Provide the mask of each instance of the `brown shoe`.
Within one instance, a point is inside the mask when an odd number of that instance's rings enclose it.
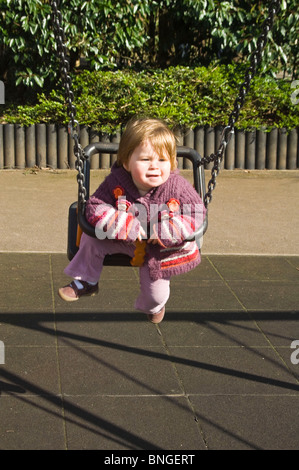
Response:
[[[163,307],[159,313],[155,314],[148,314],[148,320],[153,323],[156,324],[160,323],[163,320],[165,312],[165,307]]]
[[[78,288],[75,282],[73,281],[68,285],[61,288],[60,288],[58,292],[60,297],[64,300],[70,302],[78,300],[82,295],[92,296],[97,294],[99,289],[98,288],[98,284],[94,285],[92,285],[85,281],[79,281],[83,286],[82,288]]]

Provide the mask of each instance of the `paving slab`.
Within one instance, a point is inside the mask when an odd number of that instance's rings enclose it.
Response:
[[[208,448],[213,450],[298,450],[299,443],[298,434],[298,403],[298,396],[263,396],[237,395],[224,396],[220,395],[212,398],[205,396],[192,396],[191,400],[194,405],[202,426]]]
[[[20,383],[20,378],[16,377],[10,376],[10,382],[4,382],[4,386],[8,394],[5,396],[2,392],[0,397],[1,407],[1,424],[0,428],[1,450],[65,450],[65,433],[63,415],[63,404],[62,399],[58,398],[52,400],[47,397],[40,395],[31,396],[26,387],[23,388],[19,385],[10,385],[10,383],[16,382]],[[0,391],[3,386],[0,381]]]
[[[296,378],[291,376],[289,371],[272,348],[245,347],[233,347],[196,348],[184,347],[177,348],[171,347],[170,352],[184,386],[187,395],[220,395],[242,395],[246,394],[253,395],[275,394],[292,395],[299,392],[299,387]]]
[[[126,450],[126,455],[130,455],[129,450],[153,450],[157,451],[166,449],[179,451],[194,450],[206,450],[206,445],[202,438],[199,427],[190,409],[188,398],[181,396],[148,396],[114,397],[110,396],[104,397],[98,396],[94,397],[72,397],[67,401],[71,405],[66,411],[66,427],[70,449],[78,449],[78,435],[81,435],[81,449],[114,450]],[[74,418],[74,413],[81,409],[79,416]]]

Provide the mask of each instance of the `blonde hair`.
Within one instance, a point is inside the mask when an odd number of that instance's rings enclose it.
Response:
[[[148,118],[137,119],[135,118],[129,121],[121,138],[118,151],[117,160],[117,164],[120,166],[128,163],[131,156],[135,149],[144,142],[148,140],[154,148],[159,156],[168,156],[171,164],[171,170],[173,170],[177,167],[176,152],[176,137],[164,122],[158,119]]]

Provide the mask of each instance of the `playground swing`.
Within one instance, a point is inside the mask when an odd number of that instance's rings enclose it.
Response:
[[[92,237],[96,237],[95,232],[95,227],[89,224],[85,217],[85,206],[89,197],[90,183],[90,159],[92,155],[101,153],[116,154],[118,150],[118,144],[112,143],[92,143],[83,149],[79,140],[80,129],[76,116],[76,111],[72,89],[72,82],[69,73],[70,68],[65,43],[65,36],[62,26],[62,16],[56,1],[50,0],[52,12],[52,18],[58,56],[60,60],[60,69],[65,89],[65,96],[70,120],[68,126],[69,132],[74,141],[74,153],[76,160],[78,191],[78,200],[69,207],[68,228],[68,241],[67,256],[70,261],[79,249],[80,239],[82,232]],[[224,128],[218,149],[209,156],[201,157],[196,150],[182,146],[177,147],[177,158],[187,158],[192,162],[194,187],[204,202],[206,209],[212,200],[212,193],[216,186],[216,178],[219,172],[225,149],[234,131],[234,126],[238,118],[246,96],[249,90],[251,81],[255,75],[262,58],[262,54],[268,39],[268,35],[272,28],[275,15],[279,9],[279,2],[278,0],[270,2],[268,15],[262,26],[262,31],[257,41],[257,46],[250,59],[250,64],[245,73],[245,78],[239,89],[239,94],[235,100],[233,110],[228,119],[228,123]],[[122,254],[115,254],[105,256],[104,265],[119,266],[129,266],[134,265],[134,261],[129,256]],[[207,229],[208,221],[208,210],[202,225],[188,240],[196,240],[200,249],[203,236]],[[213,162],[210,179],[206,190],[204,166]]]

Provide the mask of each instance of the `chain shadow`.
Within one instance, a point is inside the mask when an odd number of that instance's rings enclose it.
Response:
[[[99,346],[109,349],[113,349],[123,352],[128,352],[140,356],[150,357],[176,365],[190,366],[198,369],[205,370],[219,374],[236,377],[273,386],[295,391],[299,391],[299,386],[282,380],[275,379],[212,364],[207,364],[201,361],[186,359],[177,355],[146,350],[141,347],[121,344],[97,338],[87,337],[81,334],[50,328],[44,324],[48,322],[53,323],[54,314],[27,314],[24,321],[24,313],[0,314],[0,322],[19,327],[26,328],[50,335],[54,335],[74,346],[74,341],[79,341],[91,346]],[[0,393],[16,394],[25,401],[29,398],[25,396],[26,392],[38,394],[42,393],[45,399],[61,408],[61,399],[65,409],[72,417],[67,417],[68,421],[105,437],[109,436],[112,441],[121,445],[125,443],[128,447],[144,449],[159,449],[150,442],[85,410],[73,404],[66,399],[45,394],[44,390],[8,371],[0,368],[0,375],[11,383],[0,381]],[[104,313],[97,314],[88,312],[84,313],[80,312],[75,314],[55,314],[55,322],[87,322],[91,321],[122,322],[140,321],[140,314]],[[169,314],[169,320],[180,323],[181,318],[185,321],[190,321],[207,324],[211,321],[211,313],[207,312],[201,313],[190,312],[181,314],[174,312]],[[216,315],[217,321],[228,322],[237,317],[236,313],[223,312]],[[294,319],[294,314],[289,312],[274,314],[276,320]],[[269,315],[263,311],[260,318],[269,319]],[[79,424],[75,419],[77,418],[83,420],[85,424]],[[117,369],[117,373],[125,373]],[[153,387],[152,392],[158,393]],[[223,428],[222,432],[229,432]],[[243,327],[247,328],[246,321]]]
[[[125,352],[130,352],[142,356],[149,356],[160,360],[216,372],[225,375],[229,375],[283,388],[288,388],[292,390],[299,390],[299,386],[278,379],[264,378],[258,375],[239,371],[221,366],[214,365],[179,357],[174,355],[164,354],[158,352],[146,350],[140,347],[132,346],[116,343],[102,339],[83,336],[81,334],[54,329],[41,325],[37,319],[40,315],[35,313],[26,315],[26,322],[25,324],[23,314],[0,314],[0,322],[7,323],[21,327],[27,327],[50,335],[54,335],[58,338],[80,341],[90,345],[114,349]],[[103,313],[97,314],[88,312],[89,314],[80,312],[75,314],[55,314],[56,322],[63,321],[81,321],[85,322],[90,321],[94,322],[97,315],[99,320],[104,322],[111,321],[123,322],[140,321],[140,314],[108,313]],[[186,321],[194,321],[208,323],[209,313],[188,313],[178,314],[178,312],[174,312],[167,315],[173,321],[172,314],[177,322],[181,317]],[[295,312],[281,312],[270,319],[280,320],[288,318],[294,320],[294,316],[299,318],[299,313]],[[40,320],[44,322],[50,321],[53,322],[53,314],[41,314]],[[224,320],[223,316],[225,315],[225,323],[230,319],[226,317],[231,313],[217,313],[219,322]],[[231,314],[235,320],[236,318],[236,311]],[[263,312],[263,319],[266,314]],[[269,321],[269,316],[266,317]]]
[[[31,401],[26,397],[17,397],[25,402],[29,403],[40,409],[42,409],[48,413],[81,427],[88,431],[95,432],[90,426],[94,425],[97,429],[96,434],[109,439],[113,442],[122,445],[133,446],[132,449],[136,446],[141,449],[153,449],[162,450],[156,447],[149,441],[140,437],[120,426],[114,424],[94,414],[89,412],[81,407],[72,403],[63,397],[52,395],[39,386],[35,385],[28,381],[23,379],[17,375],[5,370],[0,369],[0,376],[11,383],[0,382],[0,387],[4,386],[4,390],[9,391],[10,394],[19,393],[25,394],[28,392],[38,396],[42,396],[45,401],[50,403],[56,407],[61,411],[54,412]],[[70,413],[70,415],[82,420],[90,425],[83,425],[72,419],[64,416],[64,419],[61,414],[62,406],[65,411]],[[0,392],[1,395],[1,387]]]

